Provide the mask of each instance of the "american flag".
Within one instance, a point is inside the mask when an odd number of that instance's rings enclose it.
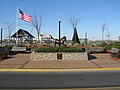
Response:
[[[19,9],[19,19],[21,19],[27,22],[30,22],[32,19],[32,17],[26,14]]]

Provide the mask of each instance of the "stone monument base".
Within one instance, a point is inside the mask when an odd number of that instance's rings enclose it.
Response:
[[[88,60],[88,56],[86,52],[82,52],[72,53],[67,53],[69,52],[65,53],[67,52],[61,52],[57,53],[47,52],[48,53],[44,52],[36,53],[38,52],[32,52],[30,58],[31,61],[35,61],[48,60]]]

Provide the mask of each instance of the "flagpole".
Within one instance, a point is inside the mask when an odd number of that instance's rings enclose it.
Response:
[[[16,17],[16,45],[18,45],[18,31],[17,33],[18,29],[18,7],[17,5]]]

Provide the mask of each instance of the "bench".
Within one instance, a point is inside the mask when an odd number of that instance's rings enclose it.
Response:
[[[111,48],[111,53],[118,53],[119,51],[119,49],[115,48]]]
[[[10,51],[19,52],[25,52],[26,51],[26,47],[12,47],[12,50]]]

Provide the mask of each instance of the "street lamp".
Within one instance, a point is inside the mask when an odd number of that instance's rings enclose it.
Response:
[[[61,36],[60,31],[60,25],[61,21],[59,16],[58,20],[59,26],[59,48],[61,45],[61,41],[60,40]]]

